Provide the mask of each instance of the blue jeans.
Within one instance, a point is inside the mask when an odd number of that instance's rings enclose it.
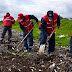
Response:
[[[54,33],[48,42],[49,42],[49,47],[48,52],[51,53],[49,52],[54,52],[55,48],[55,33]],[[43,44],[45,44],[46,43],[47,35],[44,35],[41,31],[40,38],[40,45]],[[50,35],[50,34],[49,33],[49,35]]]
[[[72,37],[70,39],[69,46],[70,50],[69,48],[69,53],[72,53]]]
[[[33,45],[33,34],[32,31],[24,41],[23,44],[26,49],[28,49],[32,47]],[[23,32],[23,39],[25,37],[28,32]],[[27,40],[28,38],[28,42],[27,44]],[[29,42],[29,46],[28,44]]]

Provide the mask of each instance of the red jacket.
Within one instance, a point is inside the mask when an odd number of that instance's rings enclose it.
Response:
[[[47,15],[43,16],[45,17],[41,17],[46,21],[46,30],[49,35],[54,29],[57,22],[58,16],[55,12],[54,15],[52,22],[51,20],[51,23],[48,19]],[[41,26],[41,23],[38,25]]]
[[[12,27],[12,23],[13,25],[15,22],[14,18],[8,14],[6,14],[3,19],[3,26],[8,26]]]
[[[19,19],[18,18],[18,22],[22,24],[23,25],[25,30],[28,32],[32,29],[32,25],[31,18],[30,20],[28,15],[23,16],[25,17],[25,20],[22,22],[21,23]]]

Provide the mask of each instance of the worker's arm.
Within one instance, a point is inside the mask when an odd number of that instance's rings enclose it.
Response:
[[[24,27],[20,22],[19,25],[21,29],[23,32],[27,32],[24,28]]]
[[[30,19],[32,19],[36,20],[37,23],[38,21],[38,19],[33,15],[28,15]]]
[[[60,26],[60,16],[58,16],[57,22],[57,26]]]
[[[46,30],[46,22],[42,17],[41,22],[41,30],[45,36],[46,34],[47,38],[49,35]]]

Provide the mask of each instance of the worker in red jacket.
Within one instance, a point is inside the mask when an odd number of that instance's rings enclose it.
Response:
[[[8,31],[8,41],[11,42],[12,30],[11,32],[12,24],[16,23],[15,22],[15,21],[13,17],[9,15],[11,14],[7,12],[3,19],[3,27],[4,27],[2,35],[0,39],[0,42],[2,42],[4,38],[6,32]]]
[[[30,20],[32,19],[36,20],[37,24],[38,23],[38,19],[33,15],[24,15],[21,13],[19,13],[18,16],[18,20],[21,30],[22,28],[23,34],[23,39],[25,37],[28,32],[32,29],[33,25],[32,21]],[[24,49],[28,50],[26,51],[31,51],[33,44],[33,35],[32,31],[31,31],[28,37],[24,40],[23,45],[24,45]],[[29,44],[28,46],[27,42],[27,38],[28,38]]]
[[[59,28],[60,24],[60,18],[58,14],[53,12],[54,11],[48,11],[46,15],[42,17],[41,22],[39,26],[40,31],[41,29],[40,40],[40,45],[47,43],[46,42],[47,37],[50,36],[51,33],[54,29],[57,22],[57,25]],[[49,41],[47,42],[49,42],[49,46],[48,53],[51,54],[49,53],[54,52],[55,48],[55,33],[53,33],[53,34]]]

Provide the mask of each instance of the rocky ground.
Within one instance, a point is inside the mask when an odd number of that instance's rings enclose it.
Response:
[[[41,57],[42,56],[37,56],[37,54],[39,47],[39,42],[38,40],[34,40],[34,45],[31,52],[24,52],[22,43],[21,46],[17,49],[18,44],[19,44],[22,39],[22,33],[17,31],[18,30],[12,30],[12,43],[9,44],[7,40],[8,35],[6,32],[5,38],[2,44],[0,44],[0,72],[72,72],[72,58],[67,55],[67,50],[66,52],[65,47],[57,47],[56,45],[56,49],[54,53],[49,55],[44,55]],[[0,24],[0,36],[1,38],[1,34],[3,29],[3,28]]]

